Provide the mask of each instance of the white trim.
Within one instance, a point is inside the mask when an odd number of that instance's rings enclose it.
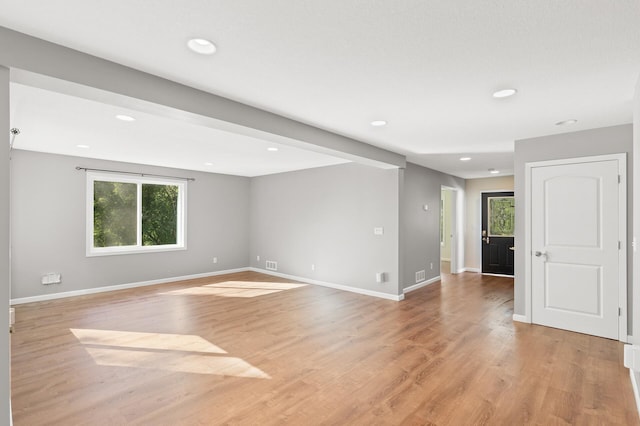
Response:
[[[449,258],[441,258],[441,261],[447,262],[451,262],[451,259]]]
[[[513,321],[525,323],[530,323],[525,315],[515,314],[514,313],[512,317]]]
[[[462,269],[461,272],[462,272],[481,273],[481,269],[479,268],[466,267]]]
[[[222,275],[240,272],[245,272],[250,269],[245,267],[241,268],[203,273],[167,278],[138,282],[99,287],[94,288],[42,295],[12,299],[10,301],[10,305],[15,305],[70,297],[100,293],[119,290],[160,284],[164,284],[179,281]]]
[[[531,212],[532,196],[532,168],[569,164],[584,163],[618,160],[618,173],[621,180],[618,186],[619,212],[619,231],[618,239],[622,244],[622,249],[618,250],[619,282],[618,281],[619,306],[622,307],[621,314],[618,318],[618,340],[622,342],[627,341],[627,323],[628,319],[627,306],[627,255],[628,249],[626,244],[627,238],[627,180],[626,153],[613,154],[554,160],[541,161],[525,163],[525,233],[524,237],[525,269],[525,316],[528,322],[532,322],[532,272],[531,255],[533,251],[531,230],[532,222]]]
[[[404,294],[396,295],[354,287],[337,284],[305,278],[258,268],[250,267],[247,270],[255,272],[278,277],[298,281],[305,283],[317,285],[360,294],[396,301],[400,301],[404,299]]]
[[[432,278],[418,283],[414,285],[408,287],[403,290],[404,295],[405,294],[411,292],[441,280],[441,276],[437,276]]]
[[[638,378],[636,377],[636,373],[631,369],[629,369],[630,376],[631,380],[632,390],[633,388],[634,397],[636,404],[636,408],[639,414],[640,414],[640,391],[638,387],[639,383],[638,382]]]
[[[486,273],[482,273],[482,275],[488,276],[503,277],[510,278],[514,278],[514,275],[502,274]]]

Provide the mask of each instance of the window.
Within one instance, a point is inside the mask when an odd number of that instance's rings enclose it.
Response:
[[[513,237],[515,228],[515,209],[514,196],[508,197],[488,197],[488,219],[489,237]]]
[[[87,256],[107,255],[156,251],[178,250],[185,249],[185,215],[186,183],[181,181],[164,178],[138,177],[111,173],[87,172]]]

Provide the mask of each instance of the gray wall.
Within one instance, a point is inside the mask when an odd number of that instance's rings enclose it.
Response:
[[[458,189],[458,200],[463,199],[464,195],[465,183],[464,179],[455,177],[408,162],[404,174],[404,192],[402,204],[403,252],[403,289],[415,285],[415,272],[425,269],[427,279],[434,278],[440,275],[440,248],[439,223],[441,187],[445,186]],[[459,200],[457,204],[458,216],[457,224],[458,230],[462,224],[460,220],[465,207]],[[458,244],[458,259],[459,265],[463,265],[463,248]],[[430,208],[426,212],[423,207],[426,203]],[[433,270],[429,267],[433,262]],[[459,231],[458,237],[462,236]]]
[[[266,260],[278,261],[278,272],[316,280],[394,295],[400,294],[398,274],[399,220],[399,170],[384,170],[352,163],[347,164],[265,176],[253,178],[251,184],[251,267],[264,268]],[[387,272],[388,282],[376,283],[375,276],[376,272]],[[374,227],[384,227],[384,235],[376,236],[373,232]],[[315,272],[310,268],[315,264]]]
[[[0,134],[6,135],[0,139],[5,141],[0,146],[0,282],[0,327],[1,331],[0,336],[0,425],[10,424],[9,410],[10,390],[10,358],[9,335],[7,331],[9,327],[8,314],[9,308],[10,286],[9,227],[9,193],[10,189],[9,180],[9,125],[9,69],[0,66]]]
[[[632,232],[633,194],[632,125],[623,125],[516,141],[515,146],[515,178],[516,224],[515,247],[524,247],[525,225],[524,221],[525,213],[525,164],[530,162],[601,155],[619,153],[627,153],[628,233],[628,280],[632,283],[632,254],[631,250]],[[525,311],[525,259],[526,253],[522,250],[516,251],[515,268],[514,313],[524,315]],[[633,297],[633,290],[630,284],[628,297],[630,313]],[[629,321],[633,315],[629,315]]]
[[[244,267],[248,264],[249,243],[248,220],[250,179],[246,178],[121,163],[16,150],[12,156],[12,194],[11,206],[12,228],[12,298],[18,298],[158,279]],[[85,255],[86,176],[84,172],[74,170],[77,165],[96,168],[195,177],[197,181],[188,183],[187,196],[187,250],[179,251],[91,257]],[[40,283],[42,273],[61,272],[62,284],[45,286]],[[219,262],[214,265],[212,259],[216,255]]]

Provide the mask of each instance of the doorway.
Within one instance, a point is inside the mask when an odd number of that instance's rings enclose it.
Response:
[[[526,206],[526,234],[527,246],[526,266],[531,308],[531,321],[537,324],[625,341],[627,320],[626,307],[627,288],[626,253],[626,155],[613,155],[570,159],[527,164],[526,172],[527,183]]]
[[[483,192],[481,200],[481,219],[482,225],[481,238],[482,274],[489,274],[513,276],[514,272],[514,258],[515,204],[513,191],[501,191],[499,192]]]
[[[440,275],[446,274],[457,273],[457,252],[456,229],[456,216],[457,192],[454,188],[441,187],[440,212]]]

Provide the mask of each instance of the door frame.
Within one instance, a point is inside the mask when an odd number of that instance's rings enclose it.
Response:
[[[459,191],[457,188],[441,185],[441,191],[446,190],[451,192],[451,212],[449,213],[451,220],[451,226],[452,234],[450,251],[451,249],[450,258],[450,273],[455,274],[459,273],[458,262],[459,257],[458,254],[458,247],[462,247],[464,246],[459,244],[459,239],[462,234],[458,228],[460,222],[458,219],[458,211],[459,207],[458,204]],[[442,256],[442,247],[439,242],[439,255],[438,262],[441,262]],[[442,275],[442,271],[440,271],[440,275]],[[443,220],[441,216],[440,221]]]
[[[483,194],[487,193],[510,192],[514,193],[514,203],[515,201],[515,188],[510,189],[484,190],[480,191],[478,212],[479,212],[478,222],[479,226],[478,229],[481,233],[483,222],[483,217],[484,212],[482,206]],[[483,266],[483,243],[481,238],[478,243],[476,241],[478,252],[480,256],[480,264],[479,273],[483,275],[507,277],[515,279],[515,256],[514,259],[514,275],[495,274],[482,272]],[[514,247],[515,245],[515,234],[514,236]]]
[[[620,313],[618,320],[618,341],[627,342],[627,323],[628,319],[627,304],[627,281],[628,277],[627,268],[627,170],[626,162],[627,154],[623,153],[614,154],[572,158],[525,163],[525,231],[523,245],[525,249],[521,252],[525,254],[525,315],[524,322],[532,323],[532,255],[533,251],[532,242],[532,215],[531,211],[532,205],[532,172],[534,168],[540,167],[605,161],[610,160],[617,160],[620,183],[618,187],[619,217],[618,239],[622,245],[618,252],[618,265],[619,271],[618,294]]]

